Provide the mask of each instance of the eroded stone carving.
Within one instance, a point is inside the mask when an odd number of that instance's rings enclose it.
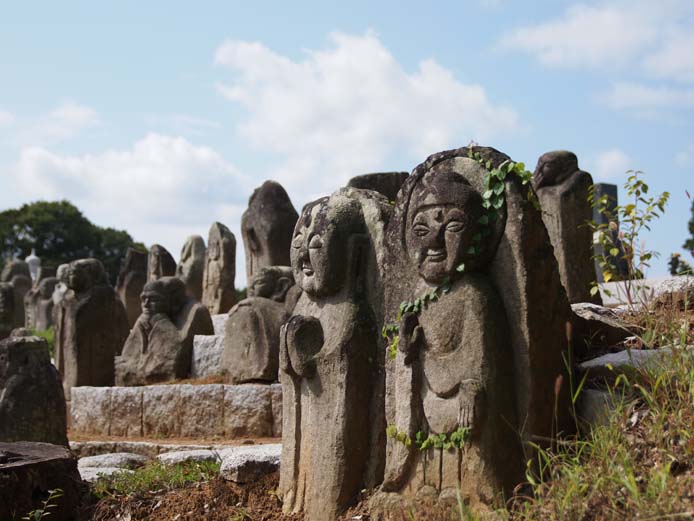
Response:
[[[542,210],[542,217],[549,234],[559,267],[560,276],[570,303],[589,302],[601,304],[600,292],[591,297],[590,290],[596,279],[593,257],[592,230],[585,224],[591,220],[593,211],[589,199],[589,192],[593,182],[590,174],[579,169],[576,155],[568,151],[554,151],[543,154],[539,159],[534,175],[534,185]]]
[[[52,298],[55,287],[58,281],[57,277],[44,277],[43,268],[40,268],[35,285],[25,296],[24,302],[25,310],[25,327],[39,331],[44,331],[50,328],[52,324],[53,298]]]
[[[390,201],[394,201],[400,188],[407,178],[409,174],[406,172],[386,172],[382,173],[371,173],[353,177],[348,182],[347,186],[351,187],[376,191],[384,195]]]
[[[187,239],[182,249],[179,263],[176,270],[176,275],[185,283],[187,294],[198,302],[202,301],[202,296],[203,280],[205,261],[205,244],[203,238],[198,235],[193,235]]]
[[[64,375],[64,358],[62,350],[61,334],[65,309],[62,304],[68,291],[68,282],[69,264],[62,264],[58,266],[56,274],[57,282],[54,288],[52,298],[53,302],[52,317],[52,321],[54,332],[54,363],[60,375]]]
[[[14,306],[15,306],[14,289],[10,283],[4,282],[0,282],[0,340],[8,337],[14,328],[15,317]]]
[[[246,261],[247,287],[251,285],[254,276],[263,266],[288,266],[290,262],[289,254],[292,235],[298,215],[286,191],[279,183],[272,181],[267,181],[254,191],[249,200],[249,206],[242,216],[241,229]]]
[[[25,323],[25,317],[24,298],[27,293],[32,287],[32,280],[28,264],[24,261],[16,259],[7,261],[0,275],[0,282],[5,282],[9,283],[13,286],[14,294],[14,327],[23,327]]]
[[[560,426],[568,414],[565,388],[555,400],[554,389],[563,372],[562,352],[566,350],[565,327],[571,314],[540,214],[528,199],[528,188],[510,173],[504,183],[504,204],[492,215],[482,204],[488,170],[463,148],[433,155],[415,169],[400,191],[387,233],[387,258],[385,263],[386,323],[396,327],[389,340],[397,334],[395,357],[387,362],[386,416],[391,436],[388,441],[383,490],[372,498],[374,512],[425,493],[437,494],[441,501],[455,500],[457,490],[475,510],[486,510],[523,480],[524,465],[523,443],[535,435],[551,437],[555,419],[553,406],[557,403]],[[475,147],[484,162],[496,168],[509,157],[491,148]],[[556,316],[537,312],[536,308],[546,309],[550,302]],[[400,302],[412,302],[403,309]]]
[[[30,441],[43,442],[67,446],[66,405],[59,374],[51,363],[47,342],[37,337],[13,337],[0,342],[0,441],[6,442],[21,441]]]
[[[376,359],[380,311],[377,293],[380,289],[377,265],[378,253],[382,251],[383,227],[392,209],[386,199],[374,192],[346,189],[306,205],[295,228],[291,253],[295,281],[303,291],[292,316],[282,329],[280,336],[280,377],[283,395],[283,436],[281,473],[279,489],[285,513],[305,511],[306,518],[317,521],[334,519],[360,489],[376,480],[378,472],[370,459],[378,450],[373,444],[372,429],[384,430],[371,408],[378,368]]]
[[[128,335],[129,329],[124,306],[110,285],[101,262],[95,259],[81,259],[70,263],[67,273],[68,291],[62,303],[61,322],[56,331],[55,348],[60,354],[56,361],[61,372],[66,397],[69,401],[70,388],[77,386],[111,386],[114,382],[114,356],[119,354]]]
[[[234,282],[235,278],[235,268],[236,240],[232,232],[223,224],[216,222],[210,228],[208,240],[208,248],[206,253],[203,286],[203,297],[202,301],[212,315],[226,313],[231,309],[236,299]]]
[[[158,244],[153,244],[149,251],[147,263],[147,269],[148,273],[147,277],[147,281],[153,281],[165,276],[171,276],[175,275],[176,269],[176,264],[170,253],[162,246]]]
[[[291,268],[287,266],[265,266],[258,271],[248,289],[248,297],[235,305],[230,311],[225,327],[225,345],[220,364],[222,373],[229,382],[236,383],[255,381],[276,381],[278,377],[279,351],[279,336],[280,328],[292,313],[294,303],[287,303],[286,298],[289,291],[294,285],[294,276]]]
[[[125,343],[121,355],[116,357],[116,385],[143,385],[183,378],[190,374],[190,369],[194,335],[213,335],[212,321],[208,311],[205,307],[186,295],[185,283],[176,277],[163,277],[145,285],[141,296],[142,312]]]
[[[144,286],[147,281],[147,270],[148,254],[131,247],[129,247],[127,251],[117,278],[116,287],[116,291],[118,295],[125,307],[130,328],[134,325],[141,312],[140,295]]]

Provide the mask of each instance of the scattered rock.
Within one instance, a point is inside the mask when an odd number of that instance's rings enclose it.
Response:
[[[218,451],[201,449],[196,450],[188,450],[167,452],[158,455],[157,459],[164,464],[171,465],[192,461],[196,462],[211,461],[220,461],[220,455]]]
[[[220,473],[226,479],[238,483],[246,483],[258,479],[263,475],[271,473],[275,471],[279,468],[282,444],[268,444],[265,445],[241,446],[223,450],[220,455],[222,462]]]
[[[576,303],[571,306],[574,317],[573,323],[575,330],[574,338],[581,344],[574,346],[577,352],[581,353],[591,346],[613,346],[623,341],[634,333],[620,317],[618,311],[591,303]]]
[[[195,335],[193,342],[193,351],[191,369],[191,378],[201,378],[220,374],[220,363],[224,347],[224,335],[222,330],[221,334],[215,333],[215,335]],[[219,322],[214,322],[214,317],[218,317],[222,315],[215,315],[213,318],[213,323],[216,331]],[[223,315],[226,319],[229,315]]]
[[[583,389],[578,400],[578,405],[577,414],[580,420],[589,426],[595,426],[606,425],[609,420],[609,414],[614,408],[615,403],[612,395],[607,391],[592,389]]]
[[[86,467],[78,469],[83,481],[90,483],[94,483],[100,478],[109,477],[117,473],[133,473],[133,471],[128,469],[116,467]]]
[[[588,380],[597,381],[607,380],[612,381],[620,374],[631,374],[637,369],[646,367],[650,364],[656,363],[664,357],[671,355],[672,351],[668,348],[660,348],[662,349],[642,350],[626,350],[615,353],[610,353],[578,364],[577,369],[580,375],[588,372]]]
[[[85,468],[121,468],[134,469],[142,466],[148,462],[149,458],[140,454],[120,452],[121,453],[112,453],[90,456],[79,459],[78,466],[80,472]]]

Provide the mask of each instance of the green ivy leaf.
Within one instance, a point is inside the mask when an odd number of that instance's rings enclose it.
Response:
[[[486,213],[485,215],[483,215],[478,219],[478,223],[484,225],[490,224],[489,223],[489,217]]]
[[[461,263],[456,269],[457,272],[462,273],[465,271],[465,264],[463,263]]]

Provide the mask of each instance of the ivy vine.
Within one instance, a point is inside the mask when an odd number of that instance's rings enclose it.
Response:
[[[418,450],[423,451],[431,448],[447,450],[452,449],[463,449],[470,438],[471,434],[471,427],[459,427],[448,435],[444,433],[440,434],[426,434],[421,431],[417,432],[413,441],[408,434],[397,429],[394,425],[389,425],[386,429],[386,433],[388,437],[394,439],[407,447],[411,447],[413,443]]]

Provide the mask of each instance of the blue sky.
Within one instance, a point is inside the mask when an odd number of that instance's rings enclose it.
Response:
[[[212,221],[227,223],[240,241],[239,221],[252,189],[268,178],[282,182],[297,207],[344,184],[353,175],[374,171],[411,170],[429,154],[475,141],[495,147],[533,168],[539,154],[561,148],[576,152],[580,166],[598,181],[623,184],[627,168],[643,169],[653,192],[669,191],[673,194],[665,216],[645,238],[647,247],[663,253],[649,274],[665,274],[668,254],[679,249],[686,237],[690,203],[684,190],[694,193],[694,131],[694,1],[664,0],[655,5],[644,0],[549,1],[473,0],[454,2],[246,2],[83,2],[16,2],[3,6],[0,28],[0,209],[39,199],[70,198],[94,223],[127,229],[138,241],[164,244],[177,258],[187,234],[206,235]],[[237,285],[244,285],[242,247],[237,248]]]

